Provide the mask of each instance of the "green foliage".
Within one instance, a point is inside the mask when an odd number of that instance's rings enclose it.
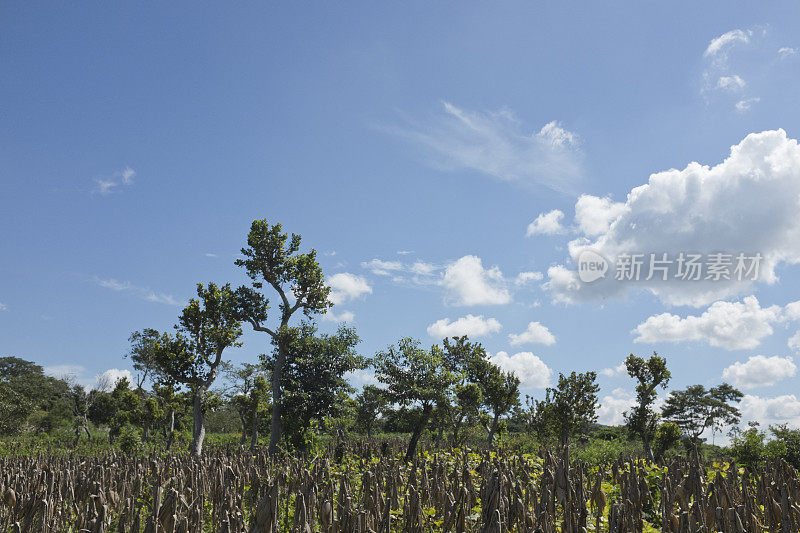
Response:
[[[219,287],[211,282],[207,287],[197,284],[197,298],[192,298],[180,316],[175,335],[162,336],[154,350],[153,361],[159,373],[171,381],[187,386],[193,397],[193,453],[201,453],[205,431],[203,415],[206,408],[206,392],[216,379],[222,360],[223,353],[226,348],[240,346],[239,338],[242,334],[239,318],[238,301],[229,284]]]
[[[288,330],[291,317],[299,309],[309,318],[319,313],[325,313],[332,304],[328,299],[331,289],[325,285],[322,269],[317,261],[315,249],[303,254],[299,252],[301,240],[299,235],[293,233],[290,240],[279,223],[272,225],[265,219],[253,221],[247,239],[248,246],[240,250],[245,259],[237,259],[235,265],[244,268],[252,282],[250,287],[242,286],[236,290],[237,309],[239,319],[250,323],[255,331],[269,333],[276,348],[272,369],[272,395],[270,453],[277,452],[283,425],[283,375],[285,362],[292,336]],[[267,327],[269,300],[261,291],[265,284],[274,290],[279,298],[280,320],[276,327]],[[294,296],[294,303],[290,302],[288,291]]]
[[[678,425],[682,432],[695,443],[704,431],[709,428],[716,431],[724,426],[738,423],[740,416],[740,410],[730,403],[738,403],[743,395],[740,391],[724,383],[718,386],[707,389],[702,385],[689,386],[684,390],[672,391],[667,399],[662,411],[664,418]]]
[[[0,434],[9,435],[13,435],[19,433],[24,426],[26,421],[33,411],[35,406],[33,401],[19,393],[12,385],[0,382]]]
[[[353,390],[345,376],[349,372],[364,368],[366,363],[363,358],[357,354],[355,347],[360,341],[354,329],[342,326],[333,334],[318,334],[317,327],[307,321],[296,327],[286,329],[286,355],[281,380],[282,389],[284,393],[283,404],[284,415],[283,425],[291,435],[299,435],[305,432],[312,420],[321,421],[328,417],[336,418],[342,414],[343,401]],[[274,372],[274,365],[277,358],[273,357],[265,361],[268,369]]]
[[[511,372],[504,372],[496,365],[485,359],[480,359],[475,364],[474,374],[475,380],[480,386],[483,403],[491,413],[491,419],[489,431],[488,444],[492,445],[494,435],[497,430],[500,418],[519,405],[519,378]],[[468,396],[474,398],[475,392],[467,392]],[[462,394],[467,391],[462,390]]]
[[[71,419],[71,412],[64,400],[64,395],[70,386],[63,380],[45,376],[41,366],[16,357],[0,357],[0,434],[9,435],[19,433],[29,424],[38,430],[49,430]]]
[[[653,439],[658,422],[658,416],[652,408],[657,396],[657,387],[666,388],[671,377],[664,358],[660,357],[655,353],[647,360],[630,354],[625,362],[626,368],[630,377],[636,379],[637,404],[629,412],[625,413],[626,424],[631,432],[639,436],[642,440],[648,459],[653,460],[654,456],[650,444]]]
[[[262,289],[264,282],[275,288],[281,297],[280,307],[282,314],[290,316],[296,309],[302,308],[303,312],[309,317],[318,312],[324,312],[331,305],[328,299],[330,288],[325,286],[324,279],[321,268],[317,262],[315,249],[305,253],[299,253],[301,236],[293,233],[290,241],[287,234],[282,232],[282,226],[279,222],[271,226],[266,219],[253,221],[248,237],[248,246],[240,250],[245,259],[237,259],[235,264],[243,268],[251,279],[253,288]],[[241,307],[243,311],[252,311],[253,318],[266,318],[267,315],[257,316],[265,310],[263,301],[247,291],[242,291],[251,298],[241,303],[260,304]],[[283,286],[291,284],[291,290],[295,298],[295,303],[290,305]],[[264,320],[255,320],[259,323]]]
[[[423,349],[418,341],[410,338],[403,338],[397,343],[378,353],[375,359],[375,376],[385,387],[385,393],[388,400],[401,406],[418,406],[422,412],[414,425],[405,459],[410,460],[415,453],[417,443],[430,418],[434,405],[447,403],[451,387],[455,384],[458,376],[444,365],[441,349],[434,348],[430,350]]]
[[[597,394],[599,387],[596,383],[596,372],[577,373],[573,371],[568,377],[560,373],[557,387],[547,389],[545,399],[541,401],[533,401],[534,415],[533,423],[536,427],[539,434],[556,437],[561,445],[566,445],[571,437],[586,432],[589,426],[597,421]]]
[[[680,442],[681,436],[681,431],[678,425],[672,422],[666,422],[659,425],[654,434],[653,445],[653,450],[655,459],[663,459],[668,451],[674,448]]]
[[[584,444],[578,446],[575,455],[576,459],[586,462],[591,465],[609,465],[622,457],[635,454],[641,450],[637,445],[629,441],[614,439],[610,440],[598,439],[590,439]]]
[[[131,455],[138,454],[142,449],[142,438],[140,429],[130,424],[127,424],[120,428],[117,443],[120,449],[123,453]]]
[[[371,437],[374,426],[381,412],[387,405],[387,400],[382,390],[374,385],[365,385],[360,393],[356,398],[356,418],[355,423],[358,430],[366,433],[368,437]]]
[[[756,427],[752,427],[738,435],[734,436],[730,448],[731,454],[738,464],[751,468],[755,468],[769,460],[786,455],[787,449],[785,444],[779,440],[766,441],[766,433],[760,431]]]
[[[787,424],[781,424],[779,425],[774,425],[769,428],[777,441],[782,444],[785,450],[783,456],[787,462],[797,469],[800,469],[800,429],[790,429]]]

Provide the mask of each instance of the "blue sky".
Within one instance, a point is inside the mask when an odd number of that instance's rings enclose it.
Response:
[[[745,417],[800,422],[792,338],[800,326],[800,310],[789,305],[799,298],[800,230],[794,216],[800,192],[800,160],[795,139],[800,135],[800,6],[789,1],[761,4],[636,2],[580,5],[535,3],[265,4],[226,6],[85,3],[56,5],[33,2],[0,6],[0,177],[2,184],[0,287],[0,353],[38,361],[56,372],[69,368],[85,381],[110,368],[126,369],[127,335],[144,327],[169,329],[198,281],[246,282],[233,263],[254,217],[279,221],[319,251],[326,276],[337,283],[336,317],[349,318],[363,339],[361,350],[366,356],[405,335],[431,343],[454,322],[482,342],[500,363],[523,374],[526,392],[537,396],[558,371],[601,369],[602,420],[614,422],[630,400],[632,383],[615,369],[629,352],[665,354],[673,371],[673,387],[735,381],[747,390]],[[764,253],[767,263],[760,280],[748,283],[599,285],[574,290],[575,255],[586,245],[608,254],[634,245],[644,252],[715,251]],[[234,361],[252,360],[268,348],[265,338],[248,333],[244,347],[229,354]]]

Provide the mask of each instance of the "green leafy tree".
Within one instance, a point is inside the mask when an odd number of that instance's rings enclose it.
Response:
[[[254,220],[248,235],[248,246],[240,251],[245,259],[237,259],[236,265],[244,268],[252,282],[250,287],[243,286],[236,290],[238,301],[240,318],[249,323],[255,331],[267,333],[276,347],[272,369],[272,403],[270,445],[270,453],[277,453],[282,436],[283,388],[283,374],[291,337],[288,330],[291,317],[299,310],[308,317],[325,312],[332,304],[327,300],[331,289],[325,285],[322,270],[317,261],[315,249],[305,253],[299,253],[301,237],[293,233],[290,240],[287,234],[282,232],[281,224],[270,225],[267,220]],[[269,327],[267,323],[269,300],[261,291],[268,288],[276,293],[279,301],[280,316],[275,326]]]
[[[343,401],[353,390],[346,378],[348,372],[364,368],[366,360],[357,354],[355,347],[360,341],[354,329],[340,326],[335,334],[319,334],[316,326],[309,322],[303,322],[300,326],[287,328],[286,351],[281,387],[284,392],[283,406],[285,417],[284,426],[292,436],[293,444],[301,448],[305,446],[304,436],[313,421],[322,422],[326,417],[337,418],[341,415],[340,408],[344,406]],[[265,359],[266,368],[274,373],[274,367],[277,357]]]
[[[397,345],[392,345],[377,354],[375,360],[375,376],[385,387],[385,393],[389,401],[404,407],[412,406],[419,409],[413,427],[405,458],[410,462],[415,455],[418,442],[430,419],[434,406],[442,401],[442,396],[446,395],[456,380],[454,373],[446,368],[443,362],[441,349],[424,350],[419,342],[410,338],[403,338],[398,341]]]
[[[797,469],[800,468],[800,429],[796,429],[790,428],[787,424],[771,425],[769,428],[775,439],[783,445],[785,452],[783,456],[787,462]]]
[[[165,337],[166,333],[162,333],[154,329],[147,328],[140,331],[136,331],[131,334],[129,338],[131,345],[130,352],[125,356],[131,358],[133,367],[138,373],[136,379],[136,386],[137,390],[142,390],[145,382],[149,378],[153,381],[157,381],[159,369],[157,362],[158,351],[164,343],[169,340]]]
[[[775,440],[767,441],[765,432],[758,430],[757,423],[745,431],[733,437],[731,444],[729,448],[731,454],[738,464],[753,469],[772,459],[785,456],[787,452],[786,444],[779,439]]]
[[[166,447],[169,451],[174,443],[176,428],[179,422],[189,411],[192,406],[192,399],[185,393],[180,391],[178,385],[174,380],[166,379],[160,379],[153,384],[153,395],[163,416],[162,421],[162,427],[167,440]]]
[[[241,443],[245,442],[246,436],[249,432],[251,439],[251,449],[255,448],[258,442],[260,418],[268,411],[270,394],[268,382],[262,366],[245,363],[237,367],[233,368],[230,374],[233,379],[233,388],[230,397],[230,401],[240,418],[242,425],[242,434]]]
[[[675,423],[685,435],[689,437],[692,443],[696,444],[701,434],[707,429],[718,429],[725,426],[737,424],[740,419],[740,411],[734,404],[739,402],[744,394],[728,384],[724,383],[718,386],[707,389],[702,385],[692,385],[683,390],[672,391],[666,401],[662,411],[662,416],[667,420]]]
[[[367,436],[371,437],[374,426],[383,409],[387,407],[387,399],[382,389],[373,385],[366,385],[362,388],[362,392],[356,397],[357,410],[356,415],[356,427],[361,431],[366,432]]]
[[[469,423],[477,419],[484,402],[483,388],[481,384],[477,382],[486,361],[487,355],[485,350],[480,343],[470,342],[467,336],[447,338],[443,340],[442,353],[443,365],[453,374],[456,381],[452,393],[443,396],[442,401],[453,402],[447,405],[446,413],[449,417],[453,443],[457,445],[459,441],[461,429],[464,423]]]
[[[35,406],[33,401],[19,393],[15,388],[7,383],[0,381],[0,435],[13,435],[19,433],[24,426],[26,421],[34,410]]]
[[[197,298],[192,298],[180,316],[176,335],[165,338],[160,341],[155,354],[155,362],[160,372],[176,382],[185,385],[191,393],[193,408],[193,432],[192,453],[197,456],[201,455],[205,434],[205,415],[208,390],[217,377],[225,349],[242,345],[238,340],[242,333],[238,318],[237,299],[227,284],[220,287],[210,282],[207,288],[198,283],[197,290]]]
[[[462,384],[460,383],[455,386],[454,395],[455,412],[453,426],[453,432],[452,439],[454,446],[460,443],[461,434],[460,432],[465,423],[468,424],[478,419],[480,413],[480,409],[484,402],[483,390],[480,384],[472,382],[467,382]]]
[[[653,405],[657,397],[657,392],[658,387],[665,389],[669,382],[671,375],[666,365],[666,360],[655,353],[647,360],[630,354],[626,360],[625,364],[628,374],[637,381],[636,389],[637,397],[637,404],[630,411],[625,413],[625,419],[630,432],[638,436],[642,439],[644,449],[648,459],[653,462],[654,456],[651,445],[659,420],[659,415],[653,410]]]
[[[654,433],[653,444],[654,460],[662,460],[667,452],[676,446],[680,442],[681,436],[680,428],[675,424],[671,422],[666,422],[659,425]]]
[[[476,372],[476,380],[481,387],[483,402],[491,414],[490,422],[488,428],[488,445],[492,445],[501,417],[509,413],[516,407],[520,405],[519,396],[519,378],[511,372],[502,371],[498,366],[485,359],[479,362]]]
[[[577,373],[573,371],[568,377],[560,373],[557,386],[553,388],[547,388],[545,399],[541,401],[535,401],[535,425],[540,433],[555,436],[561,446],[567,446],[571,437],[585,432],[591,424],[595,423],[597,419],[597,394],[599,387],[596,383],[596,372]]]
[[[15,357],[0,357],[0,434],[16,434],[28,425],[40,429],[48,430],[60,419],[69,418],[69,413],[54,415],[61,412],[59,408],[63,407],[62,400],[69,386],[64,380],[46,376],[40,365]]]

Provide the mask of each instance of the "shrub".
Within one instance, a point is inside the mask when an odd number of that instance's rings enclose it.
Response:
[[[142,448],[142,444],[141,431],[137,428],[131,425],[125,425],[120,430],[117,438],[117,442],[122,452],[128,454],[136,454],[140,452]]]

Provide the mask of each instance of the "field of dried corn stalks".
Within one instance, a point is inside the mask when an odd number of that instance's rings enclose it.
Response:
[[[730,463],[703,465],[696,456],[657,466],[625,458],[604,466],[592,466],[546,451],[539,455],[517,454],[512,451],[474,453],[466,450],[423,451],[413,463],[404,463],[399,449],[354,443],[315,457],[277,459],[239,449],[215,449],[198,459],[182,453],[132,457],[113,453],[92,457],[49,455],[0,457],[0,532],[176,533],[199,532],[299,533],[328,532],[577,532],[599,531],[618,532],[652,531],[687,532],[797,532],[800,525],[800,486],[796,470],[781,461],[757,472],[747,472]]]

